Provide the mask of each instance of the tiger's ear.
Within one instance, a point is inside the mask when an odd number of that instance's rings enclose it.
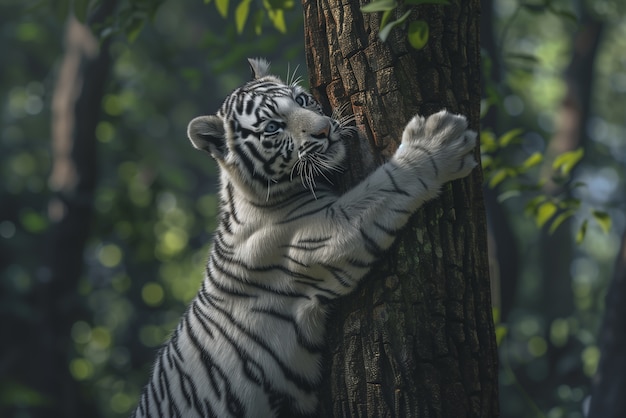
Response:
[[[205,151],[209,153],[216,159],[223,159],[226,152],[226,143],[224,126],[222,119],[214,115],[202,116],[194,118],[188,125],[187,134],[193,145],[197,149]]]
[[[253,79],[258,79],[264,76],[268,75],[269,71],[270,63],[266,59],[260,58],[248,58],[248,60],[250,67]]]

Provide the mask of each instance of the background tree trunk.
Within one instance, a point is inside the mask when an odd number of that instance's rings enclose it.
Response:
[[[91,397],[78,383],[70,373],[69,360],[72,349],[71,328],[74,323],[85,316],[83,297],[77,292],[84,264],[84,249],[92,221],[94,192],[96,187],[96,144],[95,131],[99,118],[104,87],[110,69],[109,40],[101,42],[93,35],[88,27],[71,17],[66,25],[65,51],[60,67],[52,101],[52,144],[53,166],[49,181],[52,195],[47,209],[51,225],[43,252],[36,295],[39,312],[39,322],[27,330],[34,350],[31,363],[22,366],[27,368],[27,381],[45,397],[46,401],[29,416],[36,417],[97,417],[99,414]],[[112,1],[103,5],[92,18],[99,23],[112,13],[116,3]]]
[[[549,337],[551,324],[556,320],[569,317],[575,310],[571,263],[575,256],[574,240],[572,235],[573,217],[564,222],[551,235],[545,227],[541,232],[540,243],[540,259],[542,276],[539,302],[537,309],[546,324],[546,341],[548,341],[546,356],[548,366],[545,381],[551,387],[557,387],[565,381],[572,385],[583,384],[588,380],[580,367],[567,367],[568,355],[576,345],[576,341],[570,339],[567,344],[555,345]],[[563,75],[566,85],[566,90],[555,120],[556,130],[549,142],[545,157],[545,171],[551,170],[550,164],[557,155],[583,147],[589,155],[593,150],[589,143],[587,131],[591,108],[591,97],[593,89],[593,71],[597,64],[596,59],[604,24],[592,16],[583,6],[579,30],[573,34],[573,47],[571,59]],[[553,182],[547,182],[544,190],[547,196],[571,197],[572,192]],[[521,382],[527,386],[532,387],[532,380]],[[535,391],[531,390],[531,395],[540,396]]]
[[[478,168],[469,178],[445,187],[439,199],[428,204],[416,214],[396,244],[357,292],[339,303],[331,321],[328,383],[322,397],[322,416],[353,417],[359,416],[400,417],[490,417],[498,415],[497,392],[497,353],[491,311],[484,204],[481,191],[482,177]],[[306,50],[312,91],[328,111],[349,101],[356,116],[357,126],[366,136],[351,143],[349,169],[345,176],[346,186],[358,181],[395,151],[406,123],[415,113],[427,115],[444,108],[467,115],[473,128],[478,129],[480,92],[479,1],[458,2],[450,6],[422,6],[413,11],[411,17],[426,20],[430,28],[430,39],[424,50],[416,51],[409,46],[403,30],[395,29],[385,44],[377,38],[380,14],[361,14],[359,1],[320,0],[316,2],[304,1]]]
[[[488,229],[488,241],[490,265],[490,275],[493,307],[500,309],[500,322],[506,322],[509,313],[514,305],[519,279],[519,246],[508,215],[502,203],[498,201],[498,195],[502,192],[497,188],[483,187]],[[488,97],[488,89],[495,89],[501,93],[506,89],[502,82],[502,60],[494,31],[495,20],[493,0],[481,0],[480,28],[480,42],[483,53],[483,59],[489,60],[488,68],[483,68],[482,91],[482,98]],[[481,122],[482,128],[493,131],[496,136],[503,134],[502,121],[499,106],[491,105],[483,116]]]
[[[589,151],[586,132],[590,114],[593,74],[598,48],[603,30],[603,22],[595,18],[583,6],[580,28],[574,35],[572,56],[570,62],[563,75],[566,85],[566,92],[556,116],[556,130],[548,145],[545,160],[551,163],[554,157],[582,146]],[[555,319],[569,316],[574,308],[574,301],[571,281],[570,263],[573,258],[572,222],[570,217],[553,234],[543,231],[541,242],[542,266],[543,275],[540,307],[544,310],[546,320],[549,324]],[[544,188],[545,194],[555,196],[563,193],[563,187],[553,182],[548,182]],[[546,163],[546,171],[551,169]]]
[[[626,372],[626,328],[624,321],[626,317],[626,232],[623,233],[621,248],[618,254],[613,278],[607,291],[605,313],[599,337],[599,346],[601,353],[601,357],[598,369],[592,383],[591,400],[588,418],[617,418],[626,416]]]

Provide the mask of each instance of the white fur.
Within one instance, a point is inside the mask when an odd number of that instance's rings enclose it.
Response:
[[[219,139],[206,147],[207,139],[200,136],[192,139],[196,147],[209,150],[221,167],[222,217],[207,266],[207,274],[202,289],[182,321],[169,345],[162,351],[136,416],[158,415],[157,410],[175,404],[185,417],[207,415],[209,406],[218,417],[233,416],[228,395],[236,398],[246,417],[272,417],[277,413],[270,401],[269,391],[281,395],[291,413],[315,414],[317,404],[316,388],[321,380],[321,348],[324,342],[326,307],[321,301],[350,294],[380,255],[391,246],[397,233],[420,205],[436,196],[444,183],[468,175],[476,164],[472,155],[477,135],[468,129],[465,117],[442,111],[427,118],[416,116],[407,124],[402,137],[402,145],[390,160],[345,194],[338,196],[328,188],[316,187],[312,193],[303,193],[298,178],[291,184],[273,186],[271,178],[267,190],[247,178],[237,148],[241,143],[225,120],[223,129],[226,146],[219,146],[220,129],[215,118],[199,122],[203,126],[190,126],[189,133],[208,132]],[[313,110],[299,107],[293,98],[298,92],[276,98],[277,117],[286,131],[276,138],[290,138],[293,154],[289,164],[295,164],[304,147],[328,129],[328,137],[340,135],[329,119]],[[343,148],[327,139],[325,145],[317,151],[320,155],[332,151],[327,163],[335,168],[343,157]],[[188,403],[180,384],[182,374],[195,383],[193,402]],[[262,61],[250,61],[255,75],[266,74],[269,64]],[[237,123],[251,131],[257,120],[243,114]],[[150,390],[169,384],[173,398]],[[262,131],[258,138],[248,136],[248,147],[261,147]],[[255,162],[258,174],[265,168],[263,162]],[[160,372],[168,382],[160,381]],[[255,155],[247,151],[246,159]]]

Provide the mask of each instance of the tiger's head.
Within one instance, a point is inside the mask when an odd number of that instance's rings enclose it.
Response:
[[[188,124],[188,136],[195,148],[208,152],[239,187],[257,199],[269,200],[305,187],[315,193],[316,178],[326,178],[329,173],[341,170],[345,152],[343,138],[352,134],[354,128],[346,125],[354,118],[348,117],[335,119],[324,115],[320,104],[296,82],[286,83],[276,76],[268,74],[269,63],[262,59],[249,59],[253,79],[231,93],[226,99],[216,115],[201,116],[194,119]]]

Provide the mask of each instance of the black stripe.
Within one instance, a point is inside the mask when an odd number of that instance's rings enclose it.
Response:
[[[390,181],[393,186],[393,192],[404,195],[410,197],[410,194],[404,190],[400,188],[396,182],[393,174],[389,171],[387,167],[383,166],[383,170],[387,175]],[[393,163],[388,163],[391,164]]]
[[[334,299],[338,298],[342,295],[329,289],[323,288],[313,283],[307,282],[300,280],[295,280],[295,283],[298,283],[316,290],[316,291],[325,293],[331,296],[330,297],[330,298],[326,296],[321,296],[327,299]],[[320,297],[320,295],[315,295],[316,298]]]
[[[255,104],[255,101],[250,99],[246,105],[245,112],[248,116],[249,115],[252,113],[253,108]]]
[[[302,190],[292,195],[288,196],[283,200],[275,202],[263,203],[248,201],[246,202],[251,205],[258,208],[267,209],[271,209],[275,211],[278,211],[293,204],[297,201],[304,197],[310,198],[311,194],[309,190]]]
[[[236,208],[234,200],[234,196],[233,187],[232,183],[228,182],[226,185],[227,203],[228,201],[229,211],[230,216],[237,224],[241,225],[242,223],[238,218],[236,212]]]
[[[351,220],[350,216],[348,214],[345,209],[346,208],[340,207],[340,210],[346,221],[350,222]]]
[[[400,230],[394,229],[390,229],[376,221],[375,222],[374,220],[373,225],[384,232],[388,235],[394,237],[392,236],[396,236],[399,231]]]
[[[284,224],[289,223],[302,218],[305,217],[315,214],[327,208],[332,206],[335,202],[331,202],[317,208],[288,217],[277,223],[280,224]]]
[[[307,238],[298,240],[298,243],[318,243],[325,242],[331,239],[333,237],[329,236],[327,237],[311,238]]]
[[[279,247],[282,248],[287,248],[300,250],[305,251],[315,251],[323,248],[327,246],[325,244],[314,246],[307,245],[287,244],[288,245],[283,245]]]
[[[287,380],[295,384],[299,389],[307,391],[313,391],[315,387],[312,382],[308,381],[303,376],[299,376],[293,372],[260,336],[247,330],[243,325],[237,322],[232,314],[227,310],[212,302],[209,296],[207,301],[212,307],[226,317],[240,332],[259,345],[263,350],[269,354],[279,367]],[[228,334],[221,326],[218,322],[210,318],[203,313],[206,319],[214,324],[235,349],[242,359],[245,353],[244,349],[238,345],[236,339]]]
[[[341,268],[325,264],[324,263],[323,267],[330,272],[335,279],[343,286],[347,288],[352,288],[355,281],[353,277]],[[342,276],[347,276],[348,282],[346,279]]]
[[[232,280],[242,284],[247,287],[250,287],[278,295],[289,297],[302,298],[310,300],[309,296],[301,293],[284,291],[279,289],[275,289],[255,282],[248,282],[243,280],[229,271],[215,259],[211,255],[211,259],[214,267],[222,274],[228,278]]]
[[[274,264],[262,266],[251,266],[246,264],[242,261],[234,258],[233,257],[223,256],[219,253],[214,253],[220,260],[230,264],[232,264],[252,272],[259,272],[266,273],[275,270],[284,273],[290,277],[295,278],[299,278],[319,282],[324,281],[322,279],[301,273],[288,269],[287,267],[281,264]],[[242,283],[246,284],[259,283],[257,282],[244,281],[240,280]]]
[[[231,385],[224,372],[211,358],[210,354],[195,335],[188,320],[187,322],[187,333],[192,343],[201,354],[202,363],[208,376],[209,376],[214,372],[216,372],[223,383],[226,391],[224,395],[226,399],[226,403],[230,412],[234,415],[240,417],[245,417],[245,410],[243,405],[239,399],[234,394]],[[215,325],[216,322],[207,317],[204,313],[200,311],[200,314],[207,320]],[[212,384],[218,385],[214,378],[210,379]],[[197,316],[193,317],[202,323],[202,319]],[[217,391],[219,397],[217,398],[221,400],[221,392]],[[219,331],[223,333],[222,329]]]
[[[372,238],[366,233],[362,227],[359,230],[364,241],[364,246],[367,252],[368,252],[377,258],[381,258],[380,257],[384,251],[373,238]]]
[[[416,145],[412,145],[412,147],[424,153],[429,157],[429,161],[430,161],[433,167],[434,173],[435,171],[435,176],[438,177],[439,175],[438,166],[437,168],[436,162],[432,155],[432,153],[429,149],[419,145],[415,144]]]
[[[214,288],[223,293],[227,294],[231,296],[249,298],[255,298],[259,296],[250,293],[247,293],[236,290],[233,288],[229,288],[225,286],[220,282],[211,274],[210,270],[207,265],[207,267],[205,270],[207,278]],[[215,268],[219,270],[221,269],[216,265],[214,259],[212,262]]]
[[[248,177],[266,187],[267,182],[267,178],[264,177],[258,174],[251,159],[243,152],[241,147],[238,143],[234,148],[234,152],[235,151],[239,157],[239,159],[243,164],[247,172]]]
[[[271,316],[273,318],[287,322],[293,327],[298,343],[308,351],[315,354],[320,353],[325,344],[322,343],[313,343],[306,340],[299,327],[295,319],[290,315],[285,314],[274,310],[270,308],[252,308],[251,311]]]
[[[347,259],[346,261],[349,265],[357,268],[368,269],[375,263],[373,262],[368,262],[360,260],[353,259],[351,258],[352,259]]]

